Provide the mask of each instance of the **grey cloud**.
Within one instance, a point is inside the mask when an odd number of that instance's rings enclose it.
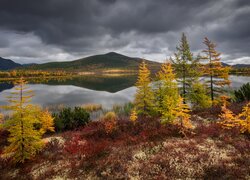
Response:
[[[238,59],[242,57],[250,57],[250,23],[249,19],[250,15],[250,2],[247,0],[212,0],[208,1],[194,0],[98,0],[44,0],[40,1],[28,0],[0,0],[0,35],[6,32],[11,38],[7,39],[0,36],[0,56],[4,56],[9,57],[14,56],[17,60],[22,59],[36,60],[40,62],[59,60],[63,60],[63,58],[72,58],[110,51],[115,51],[129,53],[133,56],[139,56],[144,55],[153,59],[164,58],[173,52],[180,38],[181,32],[186,32],[188,36],[192,50],[196,52],[203,48],[202,41],[205,35],[218,43],[218,49],[227,55],[227,60]],[[21,39],[21,35],[23,39],[22,47],[16,45],[15,40]]]

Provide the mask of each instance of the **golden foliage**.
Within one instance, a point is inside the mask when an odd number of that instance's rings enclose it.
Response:
[[[151,81],[150,78],[150,72],[148,68],[146,63],[144,61],[140,64],[139,68],[139,72],[138,77],[136,84],[137,90],[135,96],[135,101],[134,103],[137,110],[138,114],[150,115],[150,114],[152,111],[153,105],[153,101],[154,97],[153,96],[153,92],[150,86]]]
[[[173,72],[172,65],[169,63],[164,63],[161,65],[161,69],[157,74],[157,78],[158,80],[156,85],[158,86],[157,90],[155,92],[155,102],[156,100],[155,107],[156,111],[162,116],[163,116],[164,121],[168,121],[168,122],[172,121],[174,117],[171,114],[172,109],[177,105],[177,100],[179,96],[177,82],[175,82],[175,75]]]
[[[243,111],[237,116],[231,111],[228,109],[227,108],[225,103],[222,107],[222,113],[220,116],[222,120],[222,121],[218,123],[224,128],[226,129],[230,129],[235,128],[235,127],[240,129],[241,133],[250,133],[250,103],[247,104],[247,105],[243,107]]]
[[[214,101],[215,97],[215,93],[218,92],[218,86],[222,87],[231,83],[229,79],[229,75],[230,67],[223,67],[222,63],[221,62],[221,53],[218,53],[215,48],[216,48],[216,44],[212,42],[206,37],[205,38],[203,43],[206,45],[206,49],[202,51],[205,53],[205,57],[202,58],[208,62],[206,65],[204,69],[204,73],[211,77],[210,78],[207,82],[210,92],[211,100]]]
[[[15,162],[19,162],[23,163],[26,159],[30,159],[32,157],[39,151],[40,151],[43,146],[43,142],[41,140],[41,133],[33,127],[35,126],[33,125],[40,123],[39,119],[35,117],[37,116],[38,110],[37,106],[29,105],[25,105],[27,106],[22,107],[22,109],[16,109],[12,115],[10,119],[8,119],[4,125],[4,126],[10,133],[8,140],[10,144],[4,149],[4,153],[13,155],[13,161]]]
[[[135,123],[138,117],[137,118],[137,113],[135,109],[132,109],[130,116],[130,122],[131,120],[134,124]]]
[[[222,107],[222,115],[221,113],[220,117],[222,121],[217,123],[219,124],[225,129],[231,129],[235,127],[239,127],[239,120],[235,114],[230,110],[227,107],[225,102]]]
[[[45,111],[40,111],[38,119],[39,117],[40,121],[39,123],[41,123],[40,133],[42,134],[42,135],[48,131],[54,132],[54,118],[52,117],[50,112],[46,109]]]
[[[10,144],[4,149],[4,153],[13,155],[13,162],[19,162],[23,163],[27,159],[31,158],[39,151],[40,151],[43,146],[43,142],[41,140],[43,134],[48,130],[53,131],[53,119],[48,111],[43,112],[39,106],[29,104],[30,100],[33,95],[32,91],[28,89],[26,81],[21,77],[15,84],[15,91],[11,93],[12,95],[8,97],[8,102],[9,100],[10,105],[4,106],[5,109],[11,110],[11,114],[10,118],[6,120],[4,124],[4,128],[6,128],[10,133],[8,140]]]
[[[239,114],[239,118],[241,118],[239,123],[240,123],[241,128],[241,132],[244,133],[245,133],[245,132],[250,134],[250,103],[249,103],[244,107],[243,108],[243,109],[242,113]]]
[[[188,105],[183,103],[183,100],[180,96],[179,100],[178,105],[175,111],[176,111],[176,116],[177,118],[174,123],[179,125],[183,128],[188,129],[192,129],[194,128],[190,120],[190,114],[189,114],[191,110],[189,109]]]
[[[0,115],[0,130],[2,127],[4,119],[4,116],[1,112]]]

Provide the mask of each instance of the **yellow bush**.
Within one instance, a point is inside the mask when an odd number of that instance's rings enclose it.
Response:
[[[135,123],[138,117],[137,118],[137,113],[135,109],[134,108],[131,112],[130,117],[130,122],[131,120],[134,124]]]
[[[250,103],[248,103],[244,108],[243,106],[243,111],[237,116],[231,111],[228,109],[227,108],[225,104],[222,107],[222,113],[220,116],[220,117],[222,120],[222,121],[218,123],[224,128],[227,129],[231,129],[235,127],[241,128],[240,129],[242,133],[248,132],[246,133],[250,133]]]
[[[220,117],[222,121],[217,124],[219,124],[223,127],[221,128],[227,129],[231,129],[235,127],[238,127],[239,125],[239,120],[235,114],[230,110],[227,107],[225,102],[224,105],[222,107],[222,114],[218,117]]]

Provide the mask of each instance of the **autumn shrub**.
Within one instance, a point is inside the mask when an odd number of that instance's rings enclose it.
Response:
[[[78,134],[76,133],[70,140],[66,141],[65,146],[64,144],[64,149],[67,153],[75,155],[79,158],[82,159],[88,159],[100,156],[108,150],[109,146],[109,141],[105,140],[99,141],[99,142],[92,139],[87,139],[81,138],[80,134]]]
[[[208,125],[200,124],[195,130],[195,132],[196,136],[207,137],[216,138],[220,137],[220,134],[221,136],[223,130],[220,125],[214,122],[215,123],[211,123]]]
[[[55,113],[53,114],[54,118],[54,122],[56,131],[60,131],[71,130],[75,129],[81,126],[85,126],[90,120],[90,114],[84,109],[80,107],[75,107],[74,109],[68,108],[63,108],[59,113]]]
[[[101,120],[103,122],[105,130],[107,134],[111,133],[116,129],[117,119],[117,114],[116,116],[115,112],[107,112]]]

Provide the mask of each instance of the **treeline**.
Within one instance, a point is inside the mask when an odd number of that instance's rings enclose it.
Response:
[[[13,70],[11,71],[0,71],[0,78],[19,78],[24,77],[22,78],[29,77],[42,77],[59,76],[64,76],[71,75],[71,73],[63,71],[50,71],[34,70]]]
[[[250,75],[250,68],[248,67],[244,67],[246,68],[232,68],[230,71],[231,74],[248,75]]]

